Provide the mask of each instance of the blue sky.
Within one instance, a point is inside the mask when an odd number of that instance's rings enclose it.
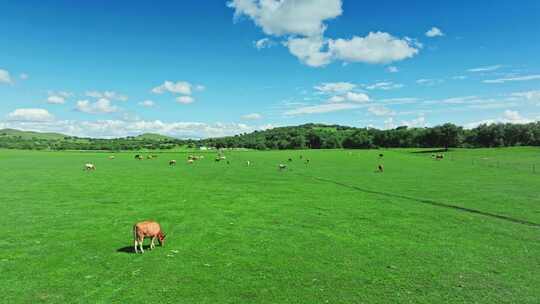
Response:
[[[272,0],[194,1],[0,1],[0,128],[7,127],[40,131],[54,131],[83,136],[112,137],[154,132],[181,137],[221,136],[277,126],[294,125],[309,122],[333,123],[362,127],[392,128],[400,125],[429,126],[450,122],[471,127],[483,122],[526,122],[540,120],[540,1],[534,1],[440,1],[435,5],[426,1]]]

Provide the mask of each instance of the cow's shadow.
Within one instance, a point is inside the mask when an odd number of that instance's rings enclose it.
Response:
[[[115,251],[121,253],[135,254],[135,251],[133,246],[127,246],[116,249],[118,250]],[[143,245],[143,248],[145,251],[150,250],[150,245]]]

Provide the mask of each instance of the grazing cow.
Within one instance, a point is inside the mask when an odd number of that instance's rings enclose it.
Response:
[[[384,168],[382,164],[378,165],[378,172],[382,173],[383,171],[384,173]]]
[[[249,167],[251,164],[252,163],[248,160],[247,162],[246,160],[246,165]]]
[[[194,160],[192,159],[188,159],[187,162],[189,164],[193,164]]]
[[[287,165],[283,164],[279,164],[278,168],[280,171],[286,169],[287,169]]]
[[[90,163],[86,163],[84,167],[84,170],[88,171],[92,170],[96,170],[96,168],[94,164]]]
[[[176,160],[170,160],[169,163],[170,166],[172,166],[176,165]]]
[[[137,246],[139,246],[141,253],[144,253],[143,244],[144,238],[148,237],[151,238],[151,242],[150,249],[154,249],[155,245],[154,243],[157,238],[161,246],[164,246],[164,243],[166,235],[162,233],[159,223],[152,221],[144,221],[136,224],[133,227],[134,245],[135,253],[138,253],[138,249]]]
[[[436,156],[436,160],[441,160],[445,157],[444,156],[443,154],[439,154],[437,155]]]
[[[221,160],[220,157],[216,157],[215,160],[215,162],[219,162]]]
[[[135,159],[142,160],[145,158],[141,155],[137,154],[136,156],[135,154]]]
[[[111,160],[115,159],[115,156],[109,156],[108,159]]]

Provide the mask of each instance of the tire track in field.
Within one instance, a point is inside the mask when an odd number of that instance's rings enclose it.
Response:
[[[512,217],[483,211],[459,206],[435,201],[433,200],[413,197],[404,195],[385,192],[378,191],[367,189],[352,185],[347,184],[329,179],[298,173],[295,174],[310,178],[327,183],[332,183],[339,186],[363,192],[377,195],[390,197],[403,199],[413,201],[438,207],[446,208],[480,215],[487,217],[498,219],[533,227],[539,227],[540,229],[540,224],[533,222]]]

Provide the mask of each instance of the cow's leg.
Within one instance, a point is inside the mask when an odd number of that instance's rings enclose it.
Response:
[[[137,250],[138,242],[136,238],[134,241],[134,249],[135,253],[138,253],[138,248]]]
[[[139,241],[139,246],[142,254],[143,253],[144,253],[143,245],[144,239],[143,237],[142,240]]]
[[[155,248],[155,244],[154,244],[156,237],[155,236],[151,238],[151,243],[150,248],[153,249]]]

